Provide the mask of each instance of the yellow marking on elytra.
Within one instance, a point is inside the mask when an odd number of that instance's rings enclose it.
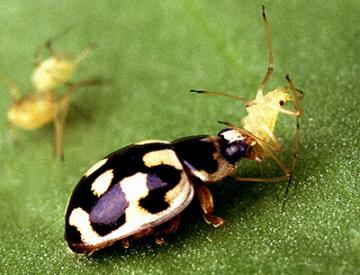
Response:
[[[101,167],[107,162],[107,161],[106,157],[105,159],[103,159],[94,164],[84,175],[86,177],[87,177],[92,174]]]
[[[143,141],[135,143],[135,145],[141,145],[153,143],[161,143],[168,144],[171,142],[160,140],[147,140]]]
[[[92,244],[97,243],[100,236],[93,230],[91,225],[90,223],[89,214],[81,208],[79,207],[74,209],[71,213],[69,217],[69,224],[72,226],[76,227],[79,232],[81,232],[81,238],[84,243],[88,244]]]
[[[163,150],[153,151],[145,154],[143,157],[144,164],[148,167],[151,167],[163,164],[171,165],[175,167],[177,169],[181,169],[183,168],[174,151],[170,149],[165,149]]]
[[[150,214],[138,204],[133,202],[139,202],[141,198],[145,198],[148,194],[147,179],[147,174],[138,172],[135,175],[122,179],[120,184],[121,188],[125,195],[126,199],[130,204],[125,211],[126,217],[126,221],[130,223],[130,220],[134,218],[136,219],[140,217],[146,215]]]
[[[99,197],[108,190],[109,187],[114,176],[113,170],[111,169],[112,170],[108,170],[95,179],[91,186],[91,190],[93,193],[95,195]]]
[[[178,199],[182,199],[182,197],[183,195],[189,193],[187,192],[189,188],[192,188],[191,184],[187,178],[187,177],[184,172],[181,172],[181,176],[180,180],[175,186],[175,187],[168,191],[165,195],[165,200],[169,205],[174,204],[174,201]]]

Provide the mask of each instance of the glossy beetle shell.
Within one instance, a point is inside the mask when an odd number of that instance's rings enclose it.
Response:
[[[144,232],[153,233],[153,229],[175,217],[185,209],[194,197],[194,181],[211,182],[218,181],[233,172],[235,168],[235,163],[242,155],[235,160],[223,148],[231,148],[239,139],[229,145],[229,141],[221,133],[217,136],[198,136],[179,139],[171,143],[164,141],[146,141],[126,147],[111,154],[91,167],[84,175],[73,191],[69,201],[66,213],[65,238],[71,250],[77,253],[89,254],[94,251],[110,245],[117,241],[136,235],[148,235]],[[246,146],[242,142],[240,147]]]

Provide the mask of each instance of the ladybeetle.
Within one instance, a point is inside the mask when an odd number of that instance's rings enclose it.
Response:
[[[66,214],[65,238],[71,250],[76,253],[89,254],[97,250],[111,245],[120,240],[124,247],[128,247],[130,241],[144,236],[155,235],[157,244],[163,242],[162,236],[176,231],[180,220],[179,215],[189,204],[193,200],[195,190],[200,200],[205,221],[217,227],[223,225],[223,220],[213,215],[213,202],[211,193],[205,184],[218,181],[229,175],[235,170],[237,162],[243,157],[253,159],[257,158],[252,149],[257,143],[250,137],[245,136],[236,130],[231,128],[223,129],[217,136],[196,136],[181,138],[170,143],[166,141],[146,141],[128,146],[117,151],[104,158],[89,169],[84,175],[73,191],[68,204]]]
[[[224,221],[220,218],[213,215],[213,198],[206,184],[216,182],[233,173],[236,168],[236,164],[242,157],[262,162],[265,158],[272,158],[284,172],[282,176],[270,178],[234,178],[239,181],[274,182],[289,180],[285,198],[295,169],[300,138],[299,131],[299,118],[303,112],[300,106],[301,91],[297,90],[287,74],[288,86],[277,88],[263,95],[263,90],[273,70],[271,38],[270,30],[263,6],[263,17],[268,38],[269,58],[269,65],[263,81],[259,85],[255,100],[245,101],[248,114],[242,120],[243,128],[224,122],[229,128],[224,129],[216,136],[195,136],[182,138],[172,142],[162,141],[146,141],[129,146],[113,153],[97,163],[86,172],[71,195],[66,212],[65,238],[71,250],[76,253],[89,254],[120,241],[124,247],[128,247],[131,240],[154,234],[157,243],[163,243],[162,236],[172,233],[178,228],[180,214],[191,202],[196,192],[200,202],[205,221],[216,227],[223,225]],[[273,132],[279,113],[296,117],[296,139],[293,160],[289,168],[276,154],[282,148]],[[242,100],[243,98],[222,93],[199,90],[191,91],[205,94],[226,96]],[[296,106],[294,110],[284,108],[285,102],[291,102]]]

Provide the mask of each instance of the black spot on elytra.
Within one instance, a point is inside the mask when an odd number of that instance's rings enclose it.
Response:
[[[176,140],[172,143],[179,158],[185,165],[189,165],[194,168],[198,170],[203,170],[209,174],[215,173],[218,169],[218,161],[214,158],[214,154],[217,150],[214,143],[210,141],[202,140],[208,136],[196,136],[192,137],[188,137]]]
[[[105,224],[97,223],[99,224],[91,223],[92,228],[101,236],[104,236],[108,234],[114,230],[118,228],[125,223],[126,219],[125,213],[124,215],[120,216],[118,220],[112,224]]]
[[[90,212],[93,204],[98,198],[93,194],[91,190],[91,186],[92,182],[91,182],[84,176],[76,186],[70,198],[66,212],[65,217],[65,239],[69,244],[73,243],[77,243],[81,242],[81,238],[80,233],[75,227],[69,224],[69,217],[74,209],[80,207],[86,212]]]
[[[126,199],[125,195],[118,184],[111,187],[107,192],[103,194],[100,198],[95,204],[91,211],[89,216],[91,224],[97,233],[101,235],[105,235],[125,223],[126,218],[125,213],[126,208],[129,206],[129,202]]]
[[[168,191],[172,189],[180,182],[181,178],[181,171],[172,166],[168,165],[158,165],[151,168],[147,176],[147,181],[146,183],[149,190],[148,195],[140,200],[139,205],[152,214],[160,212],[167,209],[169,205],[165,200],[165,195]]]
[[[140,200],[139,205],[143,208],[150,213],[154,214],[166,210],[169,206],[169,205],[165,200],[165,194],[164,190],[159,189],[155,189],[151,191],[150,191],[148,195]]]
[[[65,239],[69,244],[73,243],[77,243],[81,242],[81,239],[80,232],[76,229],[77,228],[68,224],[68,220],[67,220],[65,228]]]

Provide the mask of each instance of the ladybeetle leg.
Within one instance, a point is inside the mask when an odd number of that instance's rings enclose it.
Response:
[[[212,224],[215,227],[219,227],[223,226],[224,222],[222,218],[212,215],[214,210],[213,198],[211,193],[209,189],[203,184],[198,184],[196,190],[197,188],[198,199],[199,197],[201,207],[203,212],[203,216],[205,220],[208,224]]]

